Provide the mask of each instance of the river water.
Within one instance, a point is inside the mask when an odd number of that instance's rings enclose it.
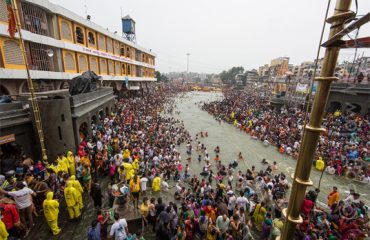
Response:
[[[250,136],[236,128],[231,124],[218,122],[210,115],[196,104],[200,102],[207,102],[222,99],[222,93],[196,92],[190,92],[184,96],[175,100],[176,107],[174,111],[180,111],[179,115],[175,113],[171,116],[183,121],[186,128],[190,133],[195,141],[195,135],[201,131],[207,131],[209,135],[207,138],[200,138],[201,143],[204,143],[207,148],[212,163],[215,156],[213,149],[218,145],[221,150],[220,155],[221,160],[225,165],[232,160],[237,158],[240,151],[244,158],[243,162],[239,162],[238,170],[245,172],[247,168],[251,168],[253,164],[257,170],[265,169],[266,165],[260,164],[263,157],[270,163],[274,161],[278,162],[279,171],[289,176],[293,173],[296,165],[296,160],[284,154],[280,154],[275,146],[265,146],[258,140],[253,140]],[[337,186],[342,198],[346,198],[349,188],[353,188],[361,194],[361,200],[370,206],[369,196],[370,192],[370,185],[359,183],[347,178],[340,176],[335,176],[324,173],[321,181],[320,192],[318,199],[318,203],[324,207],[326,206],[326,199],[333,186]],[[192,156],[193,162],[189,165],[191,174],[199,174],[204,166],[204,160],[200,165],[197,160],[197,154],[195,150],[196,142],[193,140],[193,152]],[[321,173],[312,167],[311,174],[311,179],[314,184],[313,188],[318,186]],[[185,161],[186,157],[185,148],[181,146],[180,151]],[[291,177],[288,177],[289,182],[292,183]]]

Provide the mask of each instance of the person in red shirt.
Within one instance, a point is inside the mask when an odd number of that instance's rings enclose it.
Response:
[[[16,225],[20,223],[19,213],[18,212],[14,201],[8,198],[2,198],[0,201],[0,207],[2,216],[2,220],[4,223],[9,234],[9,237],[20,237],[16,227]]]
[[[311,200],[310,199],[308,195],[307,194],[303,201],[302,208],[301,206],[301,211],[305,216],[309,215],[309,214],[314,206],[314,202]]]

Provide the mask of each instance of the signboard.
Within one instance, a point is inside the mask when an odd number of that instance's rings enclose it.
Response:
[[[314,84],[312,86],[312,95],[315,95],[317,91],[318,82],[314,82]]]
[[[128,82],[129,80],[127,76],[124,77],[126,87],[128,88]]]
[[[308,85],[306,84],[304,84],[298,83],[296,87],[296,92],[307,93],[307,89]]]
[[[1,136],[0,139],[0,145],[5,144],[10,142],[14,142],[15,140],[15,134],[9,134],[11,135]]]

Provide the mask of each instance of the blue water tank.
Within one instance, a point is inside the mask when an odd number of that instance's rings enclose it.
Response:
[[[135,21],[128,15],[122,18],[122,31],[127,34],[135,34]]]

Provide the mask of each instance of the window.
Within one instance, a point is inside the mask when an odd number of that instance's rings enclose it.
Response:
[[[24,22],[25,29],[33,33],[39,34],[42,35],[49,36],[48,22],[47,17],[47,13],[41,8],[31,4],[22,1],[21,5]],[[6,14],[6,9],[4,13]],[[1,15],[0,13],[0,17],[1,19]],[[0,1],[3,2],[5,1]]]
[[[66,40],[73,41],[72,36],[71,30],[69,22],[65,21],[67,20],[62,20],[61,23],[61,36],[62,34],[61,38]]]
[[[130,49],[128,46],[126,49],[126,57],[130,58]]]
[[[33,70],[50,71],[51,71],[52,64],[51,59],[47,54],[47,49],[48,51],[49,47],[45,45],[37,43],[29,42],[30,62],[31,67]]]
[[[122,64],[122,75],[126,75],[126,65],[124,64]]]
[[[95,37],[94,33],[90,32],[88,32],[88,43],[92,45],[95,45]]]
[[[84,44],[84,32],[80,27],[76,27],[75,31],[76,35],[76,41],[77,43]]]
[[[65,70],[74,70],[76,69],[75,64],[74,58],[72,54],[68,52],[66,53],[65,54]]]
[[[120,46],[118,41],[113,41],[114,50],[114,54],[117,55],[121,54],[120,53]]]
[[[58,126],[58,130],[59,140],[62,140],[62,135],[61,128],[62,127]]]
[[[23,65],[24,63],[21,50],[18,42],[13,40],[6,40],[5,42],[4,40],[3,52],[4,50],[5,63],[8,64]]]
[[[8,22],[8,19],[7,6],[5,1],[0,1],[0,21],[7,22]]]
[[[88,70],[88,68],[87,57],[83,55],[78,55],[78,62],[79,68],[79,72],[84,72]]]
[[[107,52],[113,53],[113,46],[112,39],[108,38],[107,39]]]
[[[123,46],[121,46],[120,50],[120,54],[121,56],[125,56],[125,50],[124,52],[125,47]]]
[[[94,73],[99,74],[98,65],[97,58],[95,57],[89,57],[90,61],[90,70],[96,72]]]
[[[61,121],[64,122],[65,121],[65,117],[63,113],[61,116]]]
[[[130,77],[131,73],[131,67],[129,64],[127,67],[127,75],[129,75]]]
[[[115,62],[115,74],[117,75],[121,75],[120,64],[120,62]]]
[[[104,36],[100,34],[98,36],[98,49],[101,50],[106,51],[106,49],[105,36]]]

